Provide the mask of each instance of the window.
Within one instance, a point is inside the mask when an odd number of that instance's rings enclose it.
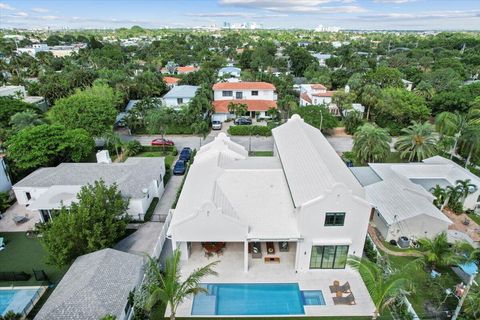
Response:
[[[253,96],[258,96],[258,91],[252,91],[251,94]]]
[[[348,251],[349,247],[347,244],[343,246],[312,246],[310,265],[310,269],[341,269],[345,268],[346,263],[348,255]]]
[[[27,201],[31,200],[31,196],[30,192],[26,192],[25,194],[27,199]]]
[[[242,99],[243,97],[243,93],[241,92],[236,92],[236,99]]]
[[[222,91],[222,96],[225,97],[233,97],[233,91]]]
[[[177,98],[177,104],[183,104],[183,98]]]
[[[328,212],[327,214],[326,212],[325,222],[325,226],[344,226],[345,214],[344,212]]]

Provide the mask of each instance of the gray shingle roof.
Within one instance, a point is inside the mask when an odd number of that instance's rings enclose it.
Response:
[[[163,96],[164,100],[166,98],[192,98],[195,96],[197,89],[198,91],[199,86],[184,85],[180,85],[172,88],[168,93]]]
[[[147,188],[154,178],[159,181],[160,174],[164,174],[164,158],[154,158],[132,157],[121,163],[113,163],[109,164],[99,163],[63,163],[55,167],[48,167],[39,169],[29,175],[14,185],[14,187],[29,187],[48,188],[54,185],[83,185],[90,184],[99,179],[103,179],[107,185],[116,183],[124,196],[136,198],[143,197],[142,189]]]
[[[34,319],[37,320],[97,320],[108,314],[115,315],[119,320],[122,315],[126,306],[129,293],[140,283],[143,271],[143,257],[110,249],[103,249],[77,258]]]

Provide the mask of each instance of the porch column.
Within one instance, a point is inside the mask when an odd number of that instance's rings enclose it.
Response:
[[[246,241],[248,240],[244,241],[244,272],[248,272],[248,241]]]

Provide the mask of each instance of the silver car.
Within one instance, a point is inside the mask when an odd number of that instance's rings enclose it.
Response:
[[[221,130],[222,128],[222,122],[217,120],[213,120],[212,123],[212,130]]]

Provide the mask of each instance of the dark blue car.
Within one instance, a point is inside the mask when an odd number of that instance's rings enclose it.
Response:
[[[178,160],[175,164],[173,170],[173,174],[176,175],[181,175],[185,174],[186,168],[186,161],[184,160]]]
[[[191,148],[187,147],[186,147],[181,150],[179,157],[180,160],[189,161],[191,156]]]

